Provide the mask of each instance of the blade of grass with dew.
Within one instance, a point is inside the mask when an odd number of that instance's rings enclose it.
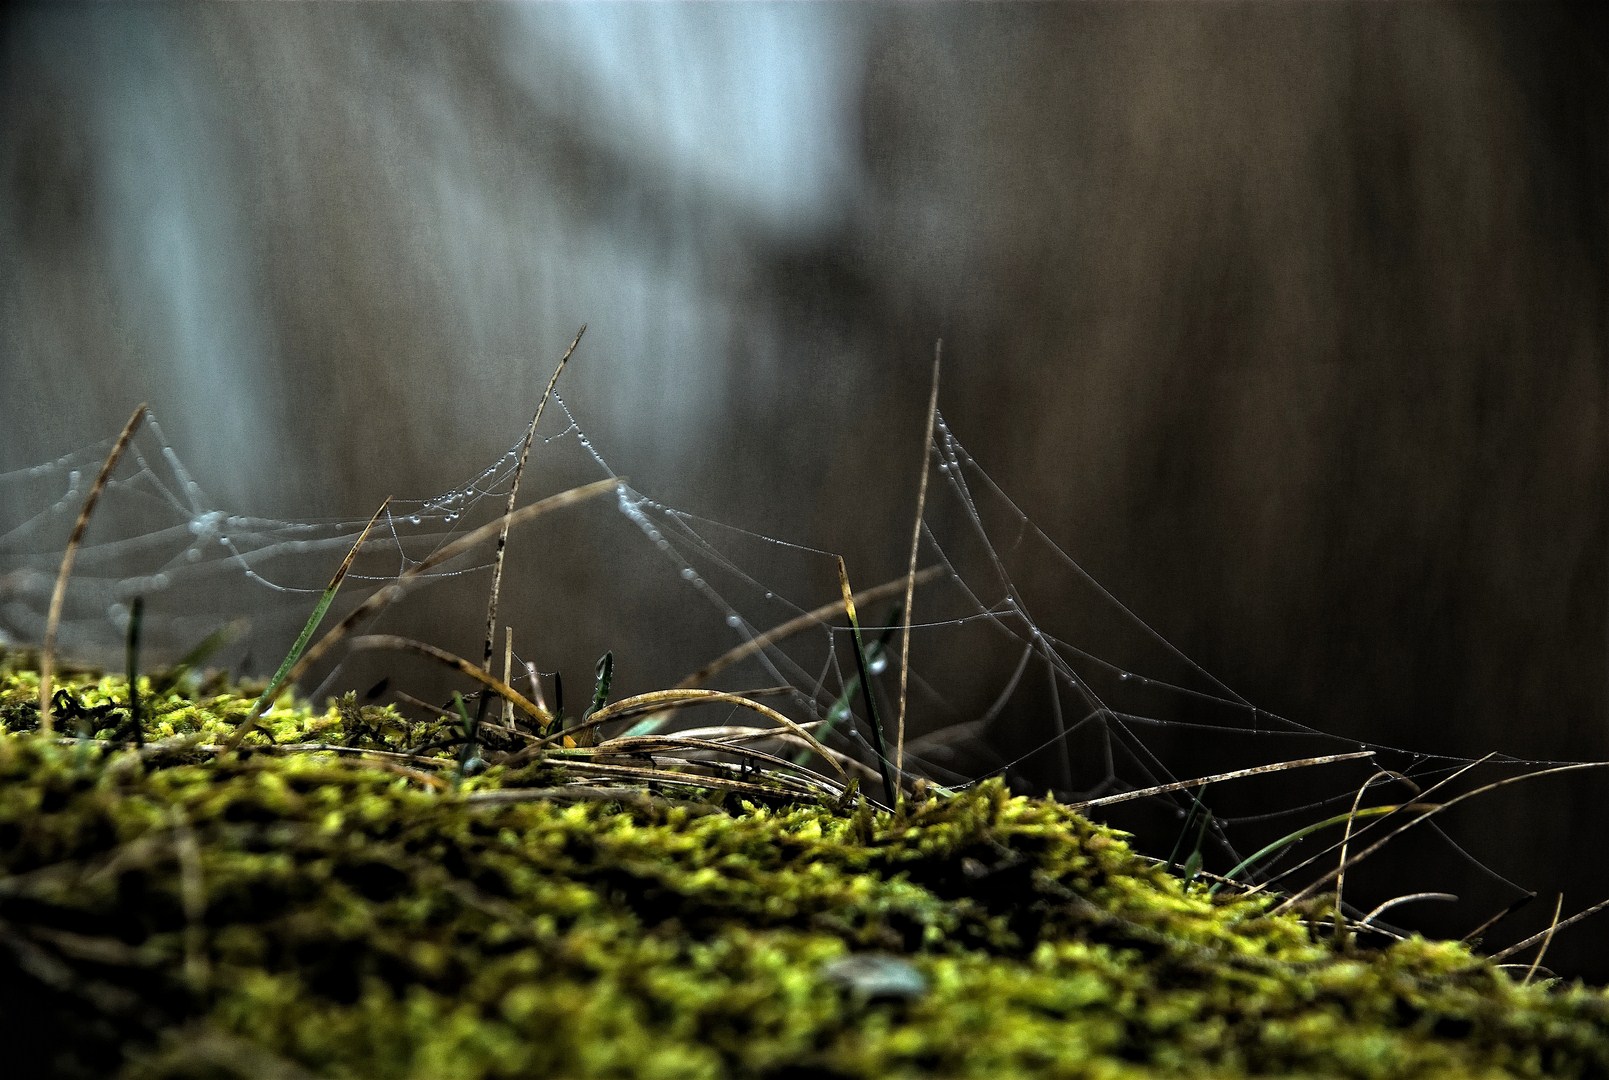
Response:
[[[922,447],[922,462],[916,511],[914,518],[903,607],[901,649],[894,771],[903,774],[908,695],[910,636],[916,571],[929,477],[932,443],[936,422],[942,351],[942,340],[936,341],[926,427]],[[897,805],[900,797],[897,792],[893,797]]]
[[[739,644],[708,664],[682,679],[675,687],[681,689],[697,687],[727,668],[773,645],[805,630],[825,624],[835,614],[842,609],[841,601],[834,600],[786,621],[766,632]],[[901,577],[858,592],[853,596],[857,604],[867,604],[895,595],[906,586],[906,578]],[[633,736],[652,734],[664,725],[665,717],[649,716],[624,734]],[[942,574],[942,566],[928,566],[917,573],[915,581],[924,584]]]
[[[47,734],[53,730],[51,699],[55,646],[69,578],[91,516],[116,466],[148,412],[148,406],[142,403],[134,411],[120,433],[90,489],[67,543],[49,604],[41,650],[39,669],[39,732]]]
[[[577,726],[577,734],[566,740],[566,745],[589,747],[596,744],[598,728],[587,722],[605,706],[613,676],[613,651],[606,651],[595,666],[595,685],[593,697],[587,708],[583,713]]]
[[[1201,866],[1201,849],[1206,830],[1211,820],[1211,812],[1206,807],[1202,800],[1206,785],[1202,785],[1201,790],[1193,796],[1190,810],[1187,814],[1178,838],[1168,858],[1166,865],[1168,872],[1177,874],[1179,869],[1178,858],[1193,827],[1200,821],[1200,827],[1186,865],[1189,870],[1186,875],[1187,882]],[[1190,860],[1194,861],[1194,866],[1190,869]]]
[[[510,518],[515,509],[520,484],[541,417],[561,375],[587,329],[583,324],[564,353],[552,374],[540,399],[524,438],[518,460],[512,476],[502,527],[499,533],[493,561],[492,580],[489,595],[483,665],[489,671],[494,646],[496,618],[503,570],[510,528]]]
[[[515,511],[520,484],[541,418],[561,374],[588,328],[583,324],[566,350],[552,374],[540,399],[524,438],[512,478],[504,515],[504,526],[499,533],[493,560],[492,577],[489,593],[482,665],[485,670],[490,671],[495,638],[496,619],[509,533],[508,517]],[[477,706],[478,719],[483,719],[489,701],[483,695]]]
[[[854,697],[860,693],[861,681],[859,675],[852,675],[839,695],[828,708],[821,731],[820,737],[824,740],[837,730],[839,725],[852,718],[852,704]],[[886,666],[887,646],[897,627],[899,612],[897,608],[882,635],[867,648],[867,668],[873,674],[879,674]],[[801,752],[797,760],[801,760],[805,752]]]
[[[885,795],[891,807],[899,801],[899,789],[895,786],[893,771],[887,753],[883,728],[871,686],[862,634],[848,577],[846,564],[841,556],[836,556],[844,610],[850,623],[854,656],[873,737],[873,748],[878,760],[879,772],[885,787]]]
[[[325,616],[372,528],[389,507],[390,497],[387,497],[366,525],[335,572],[295,641],[253,707],[253,712],[259,715],[267,709],[285,682],[288,674],[297,663]]]
[[[1120,804],[1198,787],[1211,783],[1247,778],[1303,768],[1373,757],[1374,751],[1356,751],[1346,753],[1308,758],[1257,766],[1152,786],[1066,805],[1072,810],[1083,813],[1091,809]]]
[[[410,567],[394,581],[377,590],[305,652],[299,662],[286,674],[285,682],[293,684],[314,663],[348,635],[359,624],[403,596],[432,569],[461,555],[496,534],[505,521],[511,526],[616,489],[625,482],[624,478],[613,477],[564,491],[481,526],[438,550]],[[224,750],[233,751],[256,726],[261,713],[255,708],[236,727],[224,744]]]

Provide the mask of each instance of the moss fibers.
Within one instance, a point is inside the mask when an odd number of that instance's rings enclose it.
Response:
[[[1390,1077],[1609,1076],[1609,995],[1579,986],[1523,985],[1458,945],[1414,939],[1371,951],[1337,942],[1256,898],[1210,897],[1129,850],[1122,837],[1051,803],[1011,797],[996,783],[891,816],[831,805],[758,806],[726,798],[475,801],[476,793],[552,784],[556,766],[491,771],[456,785],[432,785],[376,756],[269,750],[266,741],[383,747],[408,725],[387,710],[283,711],[252,753],[222,758],[206,748],[250,706],[247,695],[188,699],[148,688],[144,753],[127,745],[126,687],[115,680],[68,678],[57,739],[36,734],[29,671],[1,668],[0,835],[0,1020],[21,1076],[232,1077],[544,1077],[1263,1076]]]

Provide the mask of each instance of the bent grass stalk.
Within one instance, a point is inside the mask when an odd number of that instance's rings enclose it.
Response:
[[[148,405],[143,403],[135,409],[116,440],[89,492],[68,540],[51,597],[41,648],[39,679],[39,729],[47,734],[53,730],[51,698],[55,646],[69,578],[90,519],[112,473],[148,412]]]
[[[674,688],[684,689],[697,687],[733,665],[805,630],[826,624],[835,613],[842,610],[842,600],[833,600],[777,625],[768,631],[748,639],[682,679]],[[867,604],[896,595],[906,587],[907,578],[902,577],[856,592],[853,598],[857,604]],[[624,734],[633,736],[652,734],[664,725],[666,717],[650,715]],[[915,575],[916,584],[924,584],[933,580],[942,573],[942,567],[935,565],[924,568]]]
[[[301,657],[313,635],[324,618],[373,527],[389,507],[391,497],[387,497],[363,529],[330,580],[298,636],[253,707],[259,714],[268,708],[285,682],[289,673]]]
[[[924,516],[931,461],[931,445],[936,424],[943,340],[936,342],[927,417],[922,445],[922,467],[920,473],[916,511],[914,516],[903,605],[898,701],[894,772],[903,775],[908,694],[910,637],[920,539]],[[897,792],[892,795],[897,805],[901,795]]]
[[[506,525],[512,526],[618,488],[623,478],[609,478],[565,491],[501,517],[463,536],[410,567],[395,581],[376,591],[310,648],[285,676],[286,683],[295,683],[308,668],[348,635],[360,624],[403,596],[432,569],[461,555],[494,536]],[[263,710],[255,706],[225,742],[225,749],[234,751],[249,732],[255,728]]]
[[[541,418],[558,380],[588,327],[583,323],[551,375],[525,434],[518,460],[512,477],[503,520],[494,555],[492,577],[488,603],[486,632],[482,663],[489,671],[494,646],[497,609],[510,527],[510,517],[515,509],[521,480]]]

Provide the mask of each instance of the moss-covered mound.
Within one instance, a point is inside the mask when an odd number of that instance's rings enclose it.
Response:
[[[170,1077],[464,1077],[1337,1076],[1354,1077],[1609,1076],[1609,997],[1597,990],[1523,985],[1456,945],[1410,940],[1376,952],[1347,947],[1254,899],[1207,896],[1130,851],[1119,836],[1052,804],[1011,797],[997,784],[907,810],[900,818],[832,805],[757,806],[732,799],[560,798],[552,763],[443,784],[381,755],[263,749],[225,757],[205,748],[247,705],[228,696],[196,705],[172,693],[148,696],[145,749],[127,746],[126,687],[112,680],[70,682],[56,737],[37,735],[30,673],[10,671],[1,684],[0,821],[0,1012],[11,1075]],[[273,734],[380,748],[395,721],[350,707],[321,716],[287,714]]]

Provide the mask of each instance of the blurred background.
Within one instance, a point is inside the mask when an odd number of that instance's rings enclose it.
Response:
[[[582,322],[590,326],[562,387],[594,443],[637,489],[682,509],[846,557],[859,583],[903,570],[934,340],[944,338],[943,411],[952,429],[1026,515],[1137,615],[1251,703],[1337,735],[1444,754],[1609,759],[1609,69],[1604,16],[1553,5],[244,5],[13,5],[0,30],[0,471],[35,464],[111,434],[146,399],[203,488],[223,505],[258,515],[363,517],[388,494],[427,496],[470,478],[518,438],[557,358]],[[584,673],[610,647],[620,693],[665,686],[724,647],[685,625],[686,594],[635,580],[609,542],[555,524],[517,554],[503,613],[543,665]],[[1488,866],[1574,911],[1609,895],[1603,779],[1594,773],[1482,801],[1469,815]],[[1016,654],[970,648],[947,696],[955,717],[980,716],[1010,676]],[[442,591],[414,630],[447,648],[476,652],[484,593]],[[1040,741],[1045,702],[1026,686],[991,736],[1002,759]],[[1075,604],[1065,566],[1043,559],[1015,571],[1038,617]],[[1560,939],[1547,961],[1559,970],[1609,971],[1601,923]],[[1458,861],[1435,871],[1449,891],[1480,894],[1488,877]],[[1187,719],[1190,702],[1174,696],[1149,707]],[[1461,934],[1481,919],[1467,914],[1430,927]]]

